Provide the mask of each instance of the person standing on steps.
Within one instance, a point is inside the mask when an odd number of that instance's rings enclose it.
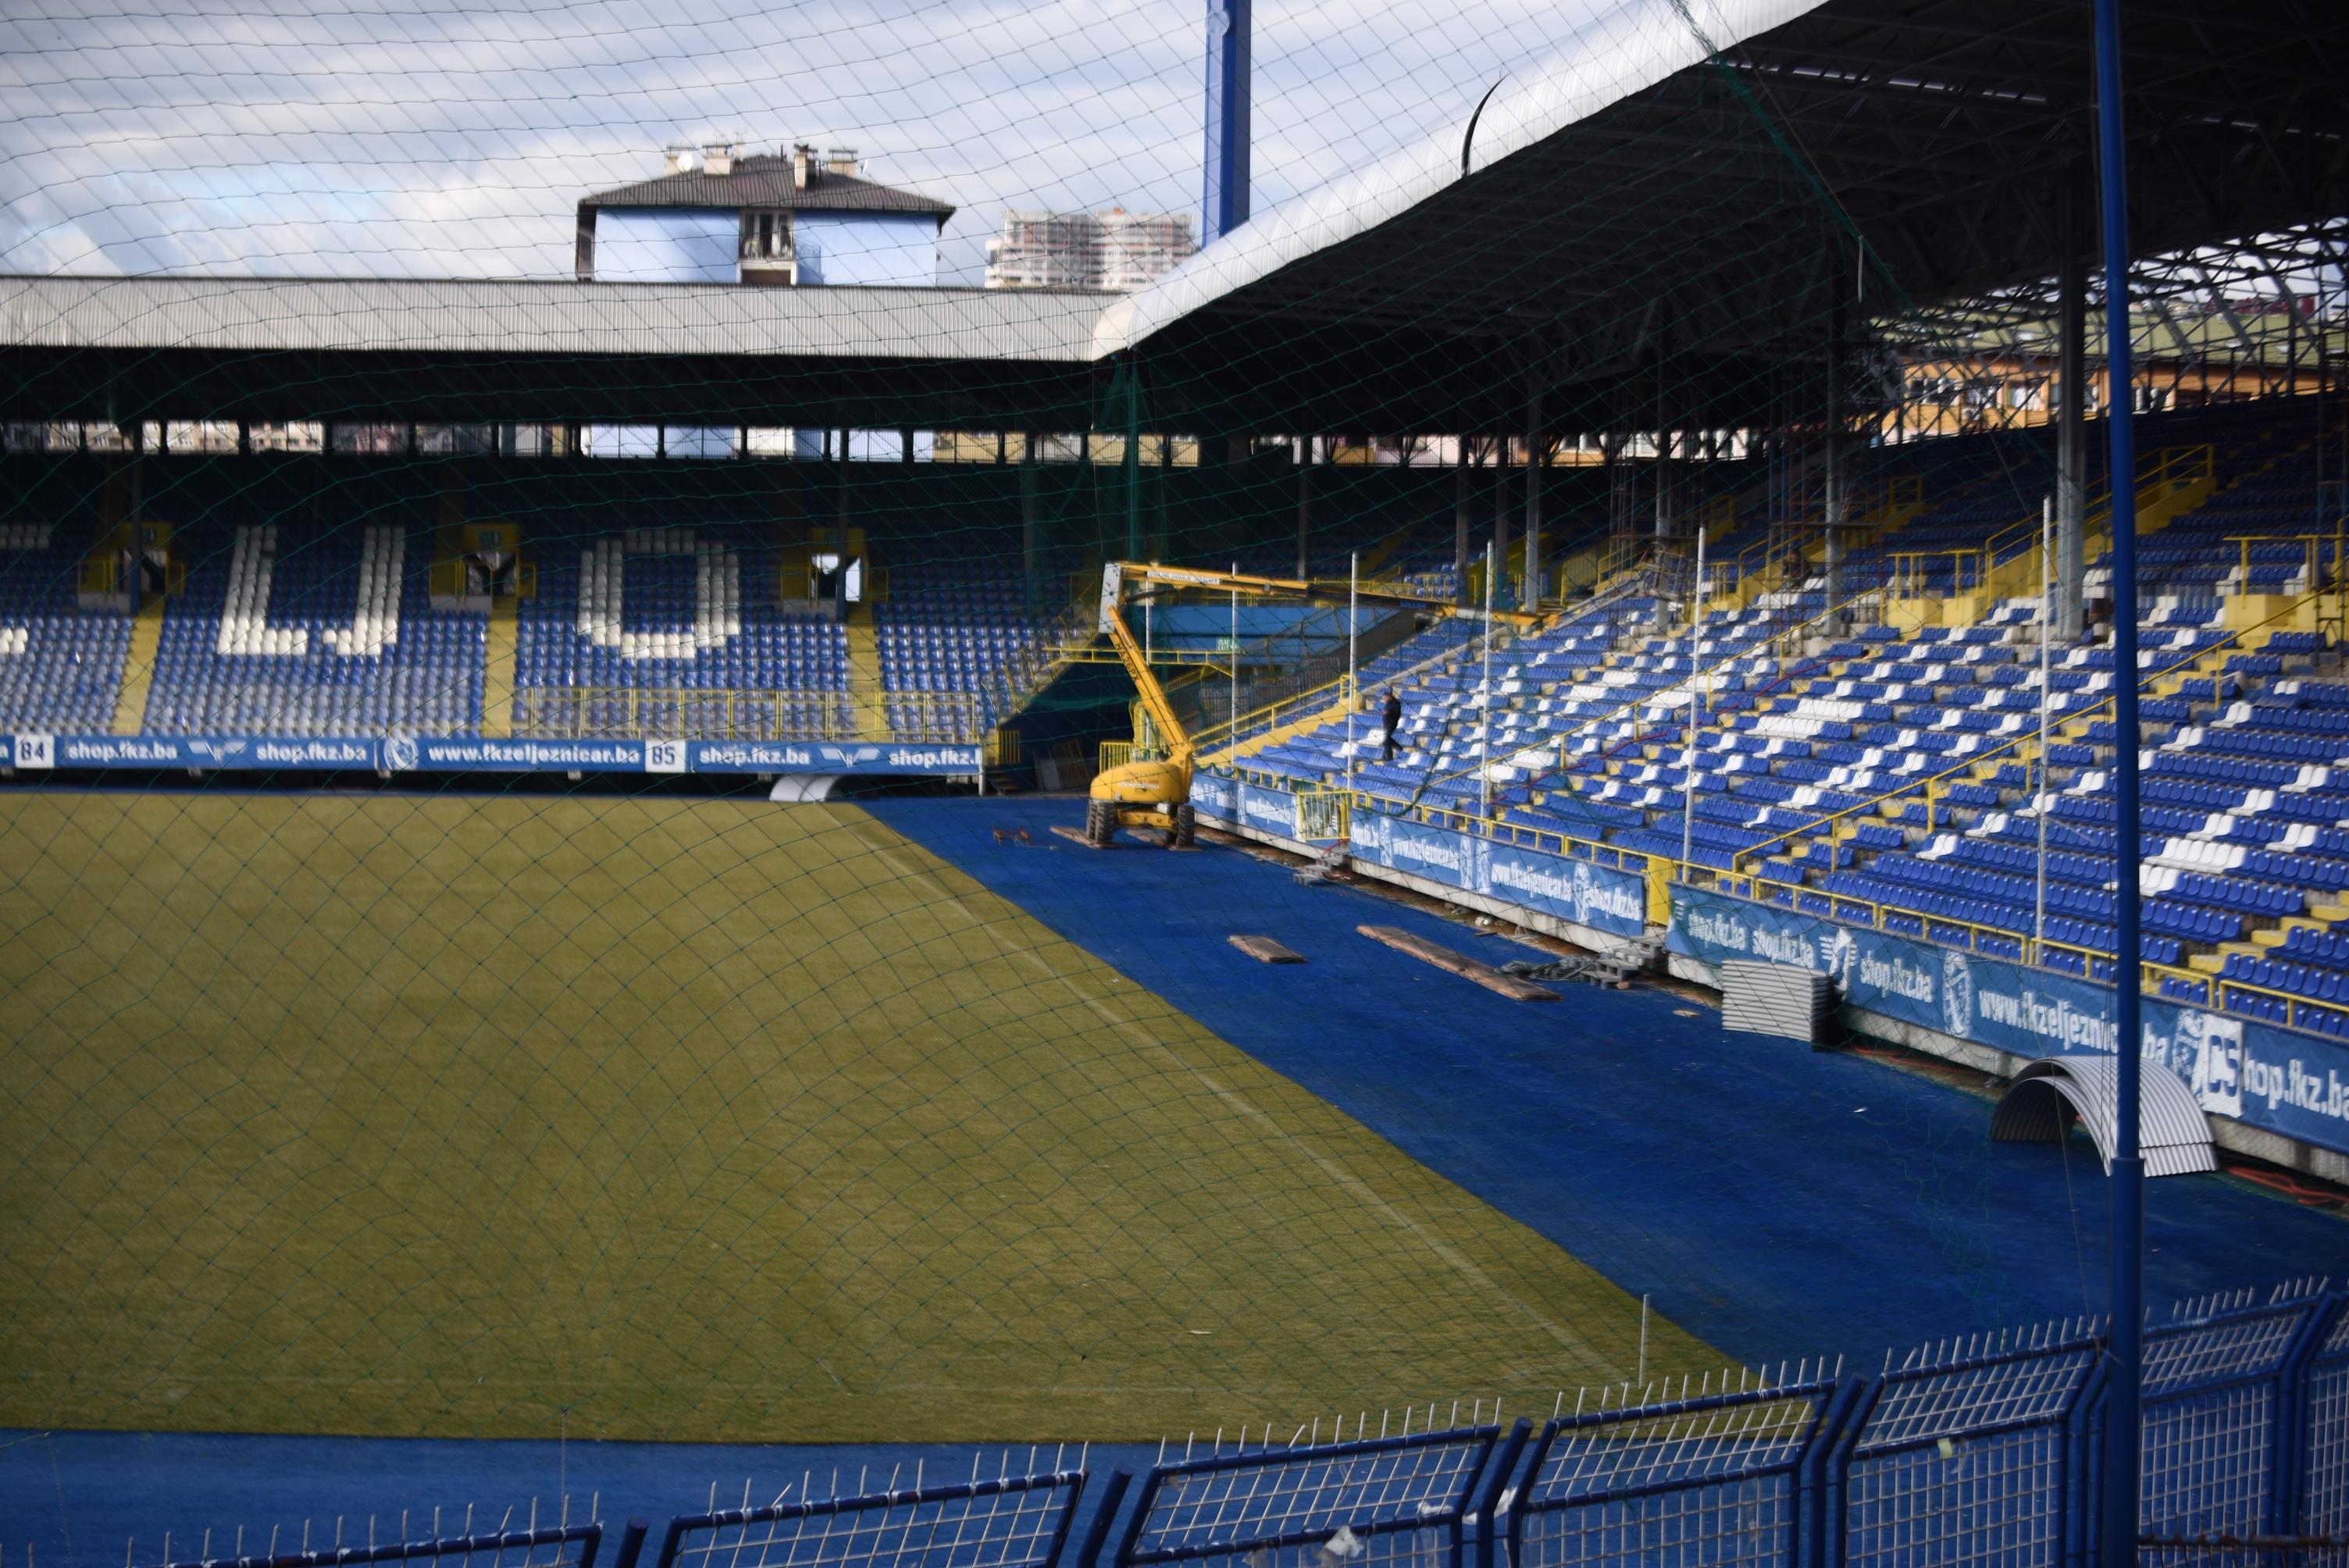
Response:
[[[1394,691],[1391,688],[1386,693],[1381,711],[1383,732],[1383,761],[1392,765],[1395,757],[1398,742],[1397,736],[1402,715],[1402,705]]]

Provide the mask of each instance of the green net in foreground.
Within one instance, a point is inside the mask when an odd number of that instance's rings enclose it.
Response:
[[[13,1091],[0,1119],[0,1361],[13,1367],[0,1424],[364,1433],[807,1440],[1134,1437],[1469,1391],[1532,1395],[1626,1376],[1636,1354],[1639,1303],[855,808],[621,799],[10,794],[0,798],[0,964],[16,982],[1,1029]],[[1651,1364],[1695,1365],[1702,1348],[1660,1326]]]

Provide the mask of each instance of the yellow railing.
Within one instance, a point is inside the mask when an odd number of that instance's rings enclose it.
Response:
[[[1288,724],[1298,723],[1332,707],[1345,705],[1351,699],[1353,677],[1342,674],[1332,681],[1201,728],[1193,735],[1194,748],[1200,753],[1224,749]]]
[[[2035,511],[2000,529],[1981,544],[1925,551],[1896,552],[1891,554],[1891,596],[1907,599],[1941,593],[1964,593],[1986,588],[2001,593],[2036,593],[2038,583],[2035,556],[2044,525],[2042,513]],[[2142,528],[2152,529],[2177,513],[2181,501],[2199,499],[2215,480],[2215,452],[2209,444],[2161,449],[2139,473],[2137,487],[2137,512]],[[2108,487],[2085,498],[2085,527],[2110,529],[2111,500]],[[1946,586],[1930,582],[1934,569],[1944,561],[1950,564],[1951,581]]]
[[[1374,796],[1360,789],[1333,785],[1309,787],[1303,792],[1318,796],[1343,795],[1349,821],[1361,815],[1381,815],[1470,833],[1493,841],[1586,861],[1605,867],[1638,872],[1656,857],[1596,840],[1588,840],[1551,830],[1481,817],[1475,811],[1426,804],[1401,806],[1392,799]],[[1231,766],[1234,778],[1293,793],[1299,793],[1296,779],[1252,769],[1244,762]]]
[[[2253,592],[2251,583],[2253,546],[2290,544],[2301,547],[2301,593],[2313,593],[2324,586],[2328,563],[2335,573],[2342,570],[2344,531],[2349,531],[2349,519],[2337,520],[2330,532],[2227,536],[2225,542],[2237,548],[2234,594],[2247,594]]]
[[[1106,772],[1114,768],[1125,766],[1134,760],[1137,748],[1131,740],[1105,740],[1100,743],[1098,770]]]
[[[1965,950],[2010,958],[2009,947],[2020,953],[2016,961],[2044,967],[2047,953],[2067,954],[2079,960],[2079,975],[2087,975],[2092,963],[2110,957],[2105,951],[2080,944],[2036,938],[2032,934],[1906,908],[1899,904],[1827,892],[1822,888],[1691,862],[1674,861],[1672,882],[1702,888],[1892,934],[1911,935],[1941,945],[1953,945],[1948,935],[1961,935]],[[1898,930],[1892,922],[1917,923],[1914,931]]]
[[[2230,1010],[2227,1002],[2235,995],[2262,997],[2285,1006],[2287,1026],[2312,1030],[2321,1026],[2310,1019],[2310,1014],[2336,1014],[2344,1010],[2341,1003],[2316,1000],[2248,982],[2182,967],[2147,963],[2142,966],[2149,986],[2157,987],[2161,980],[2173,980],[2197,986],[2208,985],[2206,1006],[2223,1012]]]
[[[519,738],[681,738],[712,740],[861,740],[883,734],[892,743],[978,745],[1004,705],[1000,694],[896,690],[869,697],[843,690],[731,689],[537,686],[516,690],[512,734]]]
[[[2049,728],[2021,731],[1999,746],[1970,754],[1958,765],[1826,816],[1741,851],[1736,859],[1740,865],[1792,839],[1815,836],[1824,828],[1832,833],[1836,824],[1864,814],[1879,814],[1880,807],[1923,793],[1930,801],[1938,800],[1937,789],[1961,774],[1969,774],[1986,762],[1997,760],[2028,743],[2042,743],[2058,727],[2067,727],[2110,711],[2116,699],[2116,692],[2087,707],[2049,716]],[[2225,633],[2221,641],[2170,665],[2139,672],[2137,685],[2140,688],[2186,669],[2216,654],[2247,646],[2245,640],[2252,634],[2292,618],[2314,594],[2306,594],[2252,626]],[[2019,754],[2013,759],[2035,766],[2043,760],[2043,751]]]

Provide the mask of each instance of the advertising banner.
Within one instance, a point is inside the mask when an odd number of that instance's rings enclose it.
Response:
[[[799,742],[711,742],[668,739],[514,739],[471,738],[327,738],[19,735],[0,738],[0,766],[39,768],[257,769],[364,769],[388,772],[543,771],[665,774],[706,773],[962,776],[979,771],[978,746]]]
[[[1296,797],[1288,791],[1244,783],[1239,786],[1237,820],[1244,825],[1288,841],[1297,839]]]
[[[1645,884],[1639,875],[1578,860],[1377,813],[1358,811],[1352,819],[1352,852],[1356,859],[1499,900],[1611,934],[1636,937],[1645,933]]]
[[[1192,782],[1190,799],[1195,817],[1227,823],[1237,823],[1239,810],[1238,784],[1233,779],[1206,773],[1195,773]]]
[[[981,770],[981,748],[974,745],[764,741],[684,742],[684,769],[698,772],[924,775],[972,775]]]
[[[1674,888],[1670,949],[1713,964],[1733,957],[1786,965],[1831,975],[1844,1001],[1856,1006],[2027,1057],[2114,1054],[2118,1047],[2113,987],[1700,890]],[[2140,1001],[2144,1058],[2176,1072],[2207,1110],[2323,1147],[2349,1151],[2349,1045],[2147,995]]]
[[[186,768],[210,769],[375,769],[381,764],[381,742],[367,738],[140,736],[60,736],[52,740],[55,768]],[[34,738],[16,737],[20,753],[24,742]]]

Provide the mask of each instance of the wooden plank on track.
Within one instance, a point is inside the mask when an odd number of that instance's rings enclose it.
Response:
[[[1392,926],[1363,924],[1357,927],[1359,933],[1401,952],[1462,976],[1509,998],[1521,1001],[1560,1001],[1560,994],[1498,970]]]
[[[1267,936],[1234,934],[1227,938],[1230,944],[1244,953],[1266,964],[1302,964],[1308,961],[1303,956],[1275,939]]]

